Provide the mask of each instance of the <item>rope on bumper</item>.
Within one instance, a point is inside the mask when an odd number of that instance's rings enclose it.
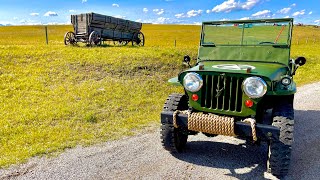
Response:
[[[234,136],[235,136],[234,129],[234,118],[225,116],[221,116],[213,114],[193,113],[192,113],[188,119],[188,128],[189,130],[205,132],[206,133],[219,135]]]
[[[256,131],[255,127],[256,123],[255,119],[251,118],[248,118],[243,121],[243,122],[252,124],[251,125],[252,133],[253,141],[257,141]]]
[[[234,129],[234,118],[224,116],[220,116],[213,114],[193,113],[189,111],[180,111],[178,110],[173,113],[173,124],[175,128],[178,128],[176,116],[180,113],[189,115],[188,116],[188,128],[189,130],[198,131],[206,133],[215,134],[220,135],[235,136]]]
[[[177,110],[173,113],[173,126],[176,128],[178,128],[177,121],[176,117],[177,119],[177,114],[181,113],[182,114],[187,114],[189,119],[190,113],[191,115],[190,111],[186,110],[183,111]]]

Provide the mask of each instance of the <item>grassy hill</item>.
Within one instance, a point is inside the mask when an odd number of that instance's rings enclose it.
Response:
[[[149,126],[159,122],[159,116],[164,102],[170,92],[179,92],[183,90],[167,85],[167,79],[177,75],[183,68],[181,62],[184,55],[189,54],[192,58],[196,58],[201,26],[161,25],[144,25],[142,31],[145,35],[146,41],[145,47],[99,47],[89,48],[82,45],[78,47],[64,46],[63,37],[66,32],[72,30],[72,26],[48,26],[49,45],[45,45],[45,34],[43,26],[26,26],[0,27],[0,137],[0,167],[22,162],[33,156],[53,153],[78,145],[86,145],[119,138],[123,136],[131,135]],[[292,56],[296,57],[300,55],[305,56],[308,60],[307,64],[299,69],[295,78],[299,85],[305,84],[319,80],[320,66],[318,62],[320,58],[320,30],[312,27],[297,27],[294,32]]]

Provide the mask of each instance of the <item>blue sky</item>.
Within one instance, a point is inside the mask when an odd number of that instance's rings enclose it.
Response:
[[[92,12],[148,23],[169,24],[197,24],[203,21],[216,20],[239,19],[274,18],[291,17],[295,18],[295,23],[314,24],[320,24],[320,0],[148,0],[57,0],[0,0],[0,24],[10,24],[14,25],[27,24],[70,24],[70,15],[83,13]]]

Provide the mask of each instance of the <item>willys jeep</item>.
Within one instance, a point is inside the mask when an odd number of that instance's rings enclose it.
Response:
[[[293,101],[296,90],[296,85],[293,78],[298,67],[304,65],[307,60],[303,57],[299,57],[294,60],[290,58],[290,52],[293,23],[292,17],[283,19],[243,20],[203,22],[202,26],[200,43],[196,66],[190,67],[190,56],[184,56],[184,61],[189,64],[190,68],[182,72],[176,77],[169,80],[170,84],[183,86],[185,94],[170,94],[166,101],[161,116],[161,138],[163,147],[172,153],[182,153],[187,141],[188,135],[194,135],[201,132],[208,136],[223,135],[242,137],[258,142],[268,142],[268,154],[267,167],[269,172],[276,176],[281,177],[288,173],[292,145],[293,141],[294,119]]]

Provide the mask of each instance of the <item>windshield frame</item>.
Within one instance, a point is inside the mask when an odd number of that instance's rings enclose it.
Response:
[[[292,34],[293,22],[293,18],[283,18],[279,19],[269,19],[249,20],[241,20],[221,21],[211,21],[203,22],[202,25],[201,33],[200,46],[284,46],[289,47],[291,46]],[[214,44],[214,42],[209,44],[208,43],[204,43],[204,38],[205,26],[208,25],[214,25],[233,24],[247,24],[250,23],[288,23],[289,28],[288,33],[288,35],[287,44],[269,44],[249,45],[244,45],[242,41],[241,44]],[[243,28],[241,36],[241,37],[243,41],[244,35],[244,29],[245,27],[243,25],[242,30]]]

